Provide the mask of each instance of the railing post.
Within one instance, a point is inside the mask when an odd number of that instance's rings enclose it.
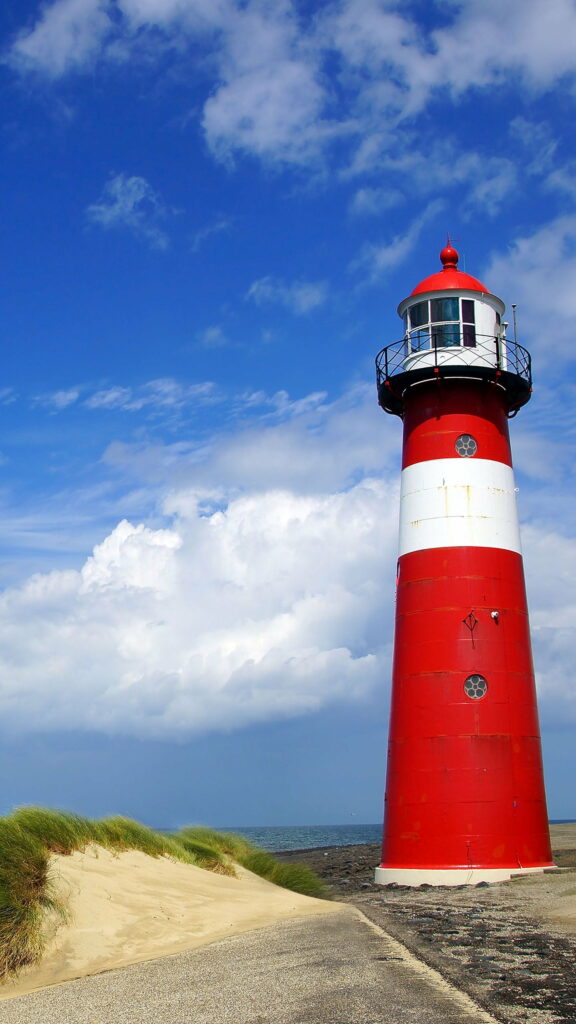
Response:
[[[498,370],[501,370],[501,347],[500,349],[501,340],[498,334],[495,336],[496,356],[496,366]]]

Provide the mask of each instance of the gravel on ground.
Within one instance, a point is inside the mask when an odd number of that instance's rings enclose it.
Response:
[[[287,852],[277,855],[284,860],[309,864],[325,881],[333,898],[356,905],[365,915],[486,1008],[506,1024],[576,1024],[576,920],[562,916],[567,897],[576,897],[576,825],[551,827],[555,860],[559,872],[523,876],[495,885],[451,887],[428,887],[379,886],[374,883],[374,867],[379,864],[380,849],[377,844]]]

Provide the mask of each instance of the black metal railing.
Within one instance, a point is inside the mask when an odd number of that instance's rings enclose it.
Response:
[[[422,332],[392,343],[381,350],[376,357],[377,381],[380,405],[388,411],[402,414],[406,390],[413,384],[441,377],[467,377],[497,380],[505,389],[509,398],[509,411],[513,413],[530,398],[532,382],[530,353],[516,341],[495,336],[475,335],[475,344],[470,344],[470,335],[451,335],[447,344],[446,335],[440,327],[438,331]]]

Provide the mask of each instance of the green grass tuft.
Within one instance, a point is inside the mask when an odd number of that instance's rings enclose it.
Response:
[[[108,848],[120,851],[133,850],[138,850],[152,857],[159,857],[166,854],[169,843],[168,839],[160,833],[136,821],[120,816],[114,816],[102,820],[96,823],[99,843]]]
[[[196,825],[183,827],[177,835],[191,841],[200,843],[221,851],[224,854],[237,860],[246,853],[257,848],[246,839],[234,833],[222,832],[203,826]]]
[[[25,806],[16,809],[12,814],[9,819],[35,838],[50,852],[64,855],[70,854],[76,850],[83,850],[95,837],[95,824],[86,818],[67,812],[36,807]]]
[[[32,834],[11,819],[0,819],[0,979],[26,965],[35,962],[41,955],[43,948],[43,924],[47,910],[64,916],[64,906],[53,896],[48,876],[49,854],[46,847]]]
[[[216,873],[235,877],[236,873],[229,857],[221,850],[216,847],[179,833],[173,838],[184,849],[189,856],[192,864]]]
[[[277,885],[309,896],[320,898],[326,898],[327,890],[321,879],[309,868],[305,865],[284,863],[277,860],[268,852],[255,848],[242,856],[239,861],[245,868],[263,877]]]
[[[272,854],[257,847],[242,836],[227,832],[219,832],[202,826],[187,826],[178,833],[178,837],[183,837],[191,841],[206,843],[214,848],[218,848],[248,870],[280,886],[303,894],[320,898],[327,898],[327,891],[325,885],[317,875],[305,865],[281,863]]]
[[[276,861],[272,874],[264,876],[277,885],[314,898],[328,898],[327,888],[319,876],[311,869],[304,864],[292,863],[284,863]]]

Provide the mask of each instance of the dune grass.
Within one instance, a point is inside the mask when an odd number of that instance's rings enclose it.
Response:
[[[218,848],[225,854],[250,871],[282,887],[311,896],[322,898],[326,898],[326,888],[320,878],[305,865],[283,863],[279,861],[270,853],[259,848],[243,837],[234,833],[220,832],[200,826],[189,826],[181,830],[179,835],[197,839]]]
[[[320,879],[304,865],[282,863],[241,836],[200,826],[188,826],[173,834],[159,832],[121,815],[94,821],[68,812],[36,807],[20,807],[6,818],[0,818],[0,980],[26,965],[36,962],[42,955],[47,914],[66,919],[66,907],[57,896],[50,881],[50,854],[69,855],[95,844],[116,852],[136,850],[153,857],[168,857],[221,874],[234,875],[236,863],[278,885],[310,896],[325,897],[325,889]]]
[[[49,854],[47,848],[32,834],[11,819],[0,819],[0,979],[26,965],[36,961],[42,953],[42,925],[47,911],[52,910],[63,918],[66,910],[53,894],[49,879]]]
[[[66,855],[83,848],[94,839],[94,823],[88,819],[71,813],[30,806],[17,808],[8,819],[0,819],[16,825],[26,833],[34,837],[47,852]]]

